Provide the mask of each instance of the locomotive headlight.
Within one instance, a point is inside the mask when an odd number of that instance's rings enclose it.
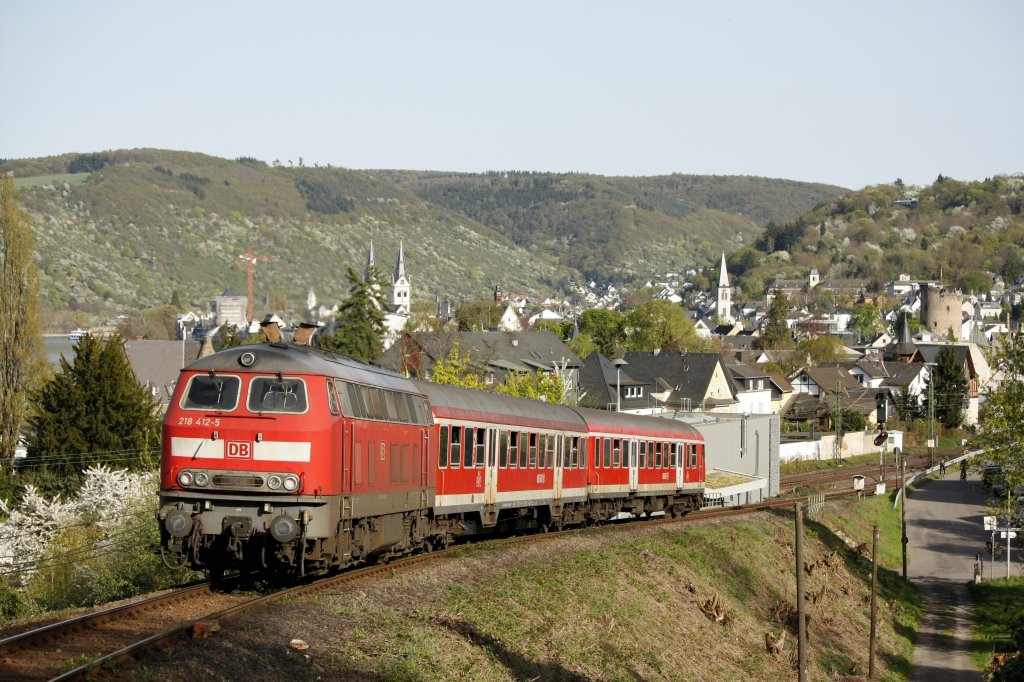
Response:
[[[182,487],[190,487],[193,485],[194,479],[192,472],[184,470],[178,474],[177,479],[178,484]]]
[[[294,539],[298,534],[298,525],[296,520],[284,515],[276,516],[271,522],[270,527],[270,533],[275,540],[281,543],[287,543]]]
[[[204,472],[196,472],[194,479],[196,485],[201,486],[206,486],[209,481],[209,476]]]
[[[191,531],[193,523],[189,513],[180,509],[175,509],[167,514],[164,523],[167,532],[173,537],[179,538],[184,537]]]
[[[275,490],[279,489],[282,485],[282,480],[280,476],[273,474],[268,477],[267,481],[267,485],[271,490]]]
[[[299,478],[294,475],[287,475],[283,481],[283,486],[286,491],[293,492],[297,490],[299,486]]]

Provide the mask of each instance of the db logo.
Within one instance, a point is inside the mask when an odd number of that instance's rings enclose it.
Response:
[[[245,441],[227,441],[226,445],[227,449],[226,455],[228,458],[251,459],[253,446],[251,442]]]

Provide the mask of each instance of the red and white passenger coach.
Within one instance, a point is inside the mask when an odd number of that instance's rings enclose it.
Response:
[[[624,512],[682,514],[702,506],[704,486],[704,445],[698,431],[676,420],[576,408],[412,380],[307,344],[276,342],[230,348],[184,367],[164,422],[159,518],[165,559],[220,573],[232,567],[306,574],[449,544],[458,536],[533,525],[543,528],[607,521]]]

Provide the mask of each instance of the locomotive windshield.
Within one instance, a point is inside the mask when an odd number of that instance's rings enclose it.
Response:
[[[248,402],[248,408],[250,412],[269,412],[302,413],[307,411],[306,384],[300,379],[268,377],[256,377],[250,383]]]
[[[237,407],[240,388],[240,379],[235,376],[221,376],[195,375],[191,379],[181,404],[182,409],[193,410],[230,411]]]

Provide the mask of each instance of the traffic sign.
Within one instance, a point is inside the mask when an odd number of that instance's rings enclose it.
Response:
[[[994,531],[997,526],[997,516],[984,516],[983,518],[985,531]]]
[[[1010,537],[1008,538],[1013,539],[1017,537],[1017,533],[1013,531],[1003,531],[999,534],[1001,538],[1005,538]]]

